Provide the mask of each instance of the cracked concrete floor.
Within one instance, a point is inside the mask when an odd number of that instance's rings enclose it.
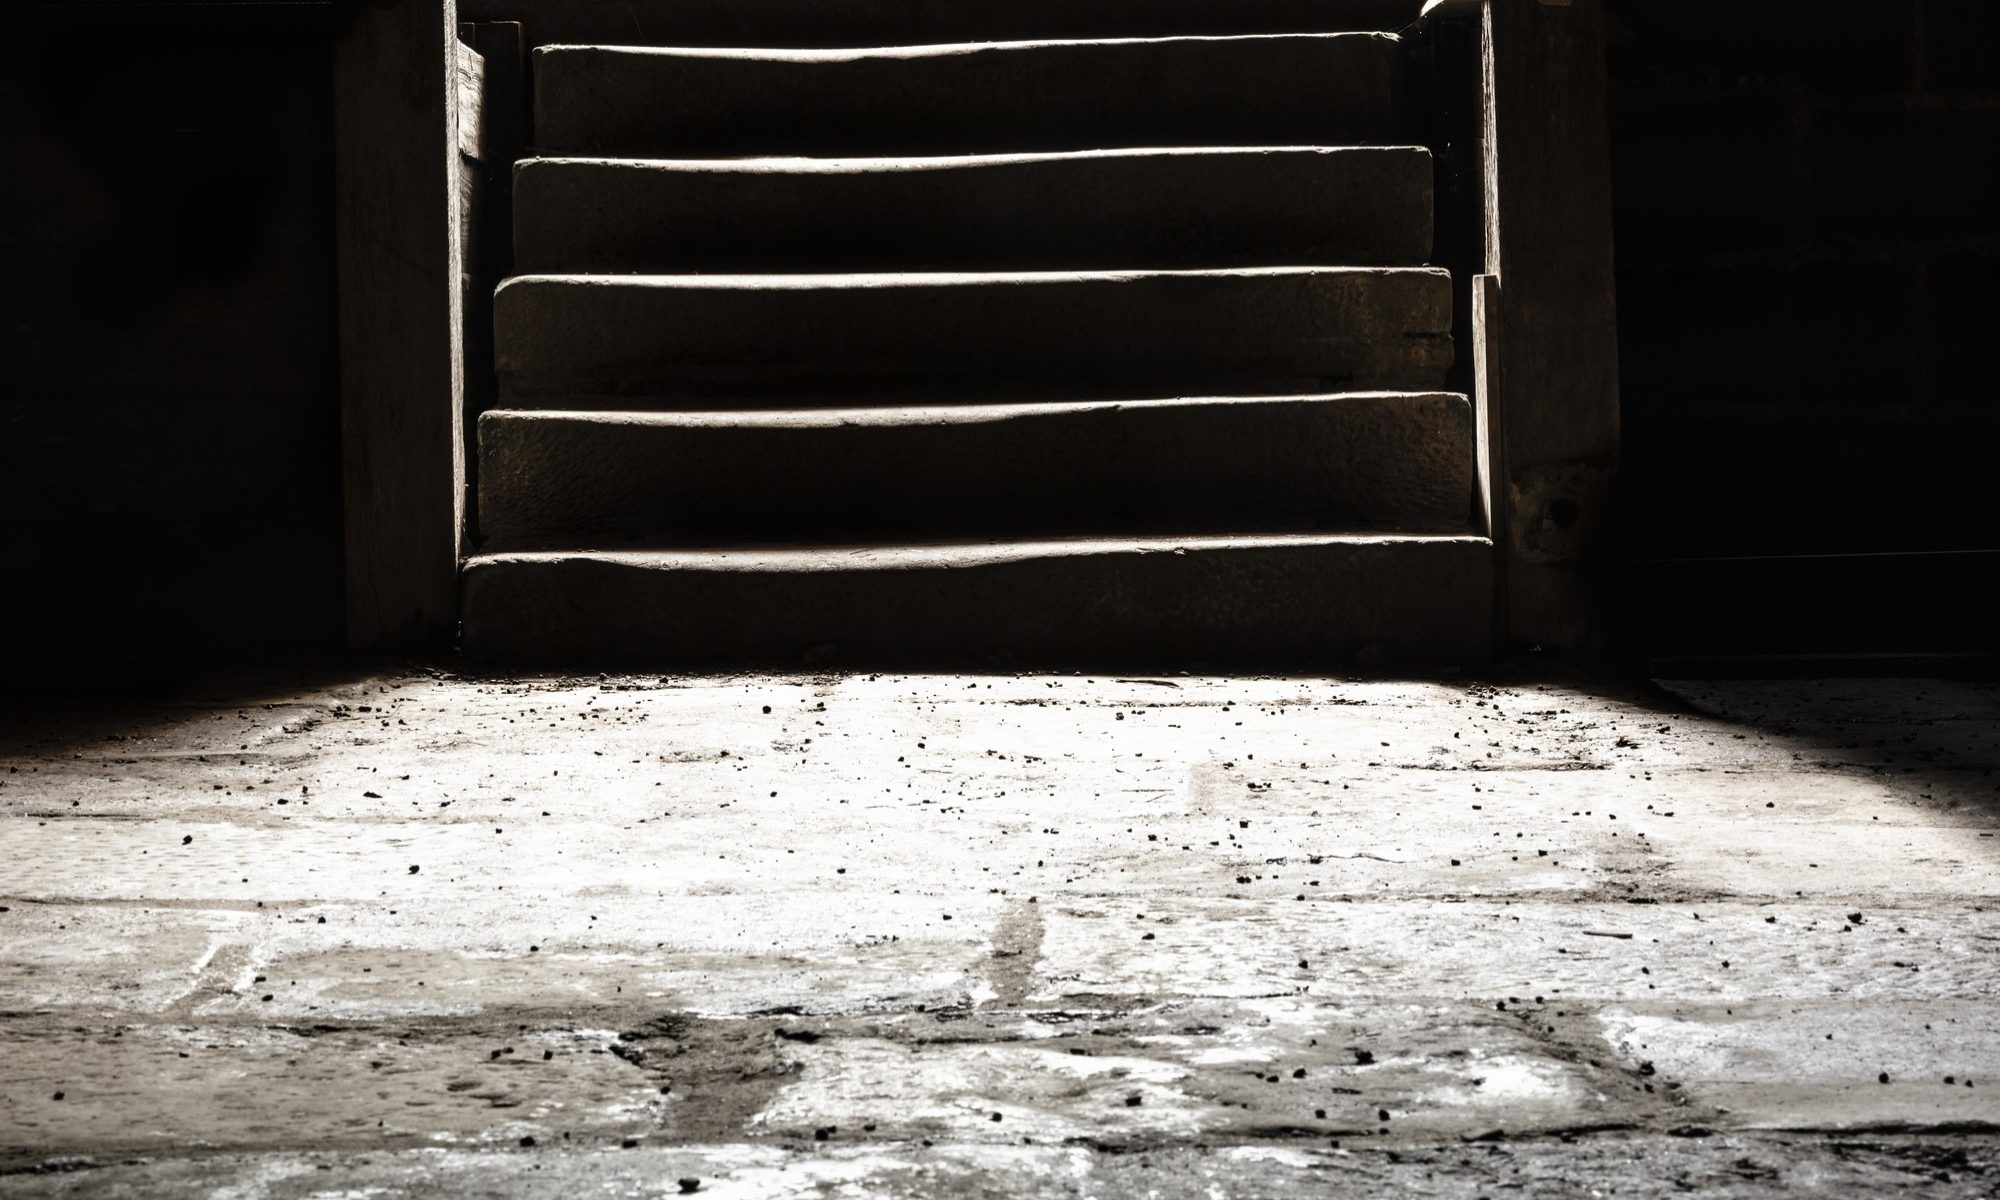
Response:
[[[2000,1195],[2000,687],[1897,680],[1637,685],[931,676],[462,679],[422,672],[288,686],[268,680],[125,711],[11,710],[0,740],[0,1195],[479,1196],[1555,1196]]]

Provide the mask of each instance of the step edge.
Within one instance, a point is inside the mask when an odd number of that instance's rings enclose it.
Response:
[[[510,276],[497,285],[496,296],[518,287],[562,285],[603,288],[681,290],[802,291],[862,288],[974,287],[983,285],[1118,282],[1165,278],[1275,278],[1339,276],[1428,277],[1450,281],[1449,269],[1432,265],[1388,266],[1289,265],[1279,266],[1212,268],[1031,271],[944,271],[698,274],[680,273],[611,274],[595,272],[524,273]]]
[[[571,409],[492,407],[479,413],[479,423],[528,422],[674,428],[835,428],[855,426],[970,425],[1013,419],[1129,410],[1152,411],[1231,407],[1336,405],[1343,402],[1392,400],[1415,401],[1445,400],[1471,404],[1466,393],[1438,390],[1369,390],[1289,395],[1203,396],[998,403],[853,405],[775,409],[695,409],[664,411],[609,409]]]
[[[551,43],[534,48],[536,60],[546,57],[626,54],[631,57],[686,58],[779,63],[819,63],[946,58],[978,53],[1013,52],[1052,48],[1239,42],[1316,42],[1342,39],[1358,43],[1364,40],[1395,46],[1403,41],[1399,34],[1383,31],[1339,31],[1331,32],[1263,33],[1224,35],[1174,35],[1155,37],[1056,39],[904,44],[843,48],[648,46],[593,43]]]
[[[554,566],[577,561],[650,570],[723,570],[768,571],[855,569],[862,570],[977,566],[1036,560],[1153,554],[1224,553],[1234,551],[1387,548],[1407,546],[1419,549],[1492,549],[1492,539],[1469,533],[1310,533],[1156,535],[1143,537],[1092,537],[888,543],[624,549],[596,548],[485,551],[465,557],[461,572],[472,573],[510,566]]]
[[[1140,146],[1071,150],[945,155],[765,155],[730,159],[556,154],[533,155],[516,160],[516,176],[529,171],[540,173],[562,167],[587,167],[668,174],[756,174],[841,175],[953,169],[1060,162],[1182,158],[1191,159],[1282,155],[1304,157],[1379,157],[1403,161],[1434,158],[1432,150],[1422,145],[1276,144],[1244,146]]]

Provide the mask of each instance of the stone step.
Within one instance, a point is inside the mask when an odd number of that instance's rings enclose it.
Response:
[[[1473,458],[1470,406],[1463,395],[1362,393],[1319,396],[1173,399],[1130,402],[676,413],[488,411],[479,424],[479,523],[490,544],[600,544],[611,538],[891,538],[1101,532],[1339,529],[1463,532],[1467,527]]]
[[[1277,264],[1416,265],[1428,261],[1432,236],[1432,161],[1425,148],[1261,147],[1093,151],[1047,154],[916,158],[705,160],[530,159],[517,168],[514,193],[516,268],[524,272],[817,271],[1236,267]]]
[[[533,44],[615,42],[646,45],[836,47],[927,44],[1044,38],[1081,38],[1398,30],[1418,18],[1422,0],[845,0],[840,4],[791,0],[624,0],[618,3],[580,3],[575,0],[459,0],[458,14],[461,21],[520,21]]]
[[[763,396],[939,394],[1001,398],[1269,394],[1356,390],[1436,390],[1451,360],[1451,285],[1443,270],[1286,267],[1211,271],[833,275],[519,276],[501,285],[495,303],[497,368],[503,407],[564,408],[700,407],[702,398],[752,402]]]
[[[813,548],[517,553],[474,556],[463,570],[463,645],[469,655],[492,663],[661,668],[692,665],[1102,665],[1199,666],[1446,665],[1481,661],[1488,652],[1492,546],[1484,538],[1293,534]]]
[[[716,49],[615,46],[547,46],[535,52],[535,142],[541,154],[676,157],[779,155],[900,155],[1096,149],[1127,146],[1384,144],[1403,141],[1402,45],[1393,34],[1341,33],[992,43],[843,50]]]

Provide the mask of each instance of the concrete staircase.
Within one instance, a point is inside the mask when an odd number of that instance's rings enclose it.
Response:
[[[499,402],[479,420],[478,507],[482,551],[464,567],[463,639],[470,654],[505,662],[622,665],[1442,665],[1484,658],[1491,614],[1490,543],[1469,533],[1475,438],[1467,398],[1442,390],[1451,359],[1451,279],[1431,267],[1432,163],[1406,130],[1402,44],[1387,32],[1155,36],[820,51],[549,45],[535,54],[537,156],[518,167],[514,199],[517,270],[494,300]]]

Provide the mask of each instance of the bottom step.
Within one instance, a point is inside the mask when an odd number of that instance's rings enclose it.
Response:
[[[1472,665],[1488,657],[1492,544],[1481,537],[1287,535],[964,543],[874,548],[785,548],[517,553],[474,557],[464,570],[463,641],[468,655],[499,664],[628,667],[832,664],[836,665],[1257,667],[1284,668]]]

